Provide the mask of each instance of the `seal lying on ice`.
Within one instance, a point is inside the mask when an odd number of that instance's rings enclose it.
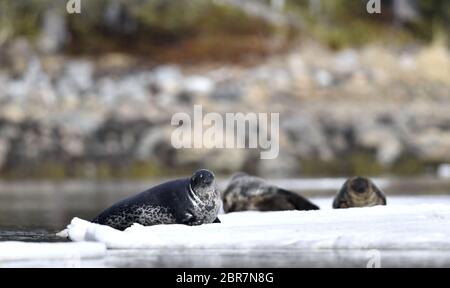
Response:
[[[98,215],[92,222],[107,225],[119,230],[123,230],[135,223],[147,226],[161,224],[176,224],[197,225],[209,223],[221,223],[217,217],[221,202],[220,197],[220,193],[216,187],[214,174],[210,171],[204,169],[195,172],[191,178],[179,179],[167,182],[154,187],[118,202]]]
[[[246,173],[240,172],[233,175],[226,189],[223,194],[223,210],[228,213],[230,212],[250,210],[269,211],[292,210],[317,210],[320,208],[303,197],[297,194],[267,183],[265,180],[257,177],[247,175]]]

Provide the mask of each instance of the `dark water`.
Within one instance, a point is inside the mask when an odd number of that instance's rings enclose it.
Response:
[[[79,217],[83,219],[91,219],[104,209],[116,201],[127,196],[142,190],[152,183],[141,183],[135,182],[131,183],[119,182],[115,183],[67,181],[59,183],[55,182],[26,182],[16,183],[0,182],[0,241],[52,242],[68,241],[55,236],[55,233],[65,228],[70,222],[73,217]]]
[[[37,242],[64,242],[69,241],[56,236],[55,234],[57,231],[52,230],[32,228],[33,229],[18,228],[12,229],[14,228],[0,228],[0,241],[14,241]]]
[[[0,183],[0,227],[12,229],[12,228],[25,231],[48,231],[53,232],[63,229],[70,221],[74,217],[78,217],[89,220],[96,216],[99,212],[111,205],[113,203],[123,198],[143,190],[154,184],[151,182],[90,182],[68,181],[66,182],[40,182]]]

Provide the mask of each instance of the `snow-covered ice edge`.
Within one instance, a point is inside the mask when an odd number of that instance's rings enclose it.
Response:
[[[93,241],[103,243],[110,249],[157,249],[170,248],[223,249],[350,249],[435,250],[450,250],[450,204],[422,204],[418,205],[402,205],[332,210],[305,211],[257,212],[242,212],[220,215],[221,224],[210,224],[198,226],[172,225],[159,225],[146,227],[136,224],[122,232],[109,227],[96,224],[77,218],[73,219],[67,229],[68,237],[74,241]]]

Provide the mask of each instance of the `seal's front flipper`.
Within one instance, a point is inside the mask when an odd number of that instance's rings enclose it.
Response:
[[[185,212],[185,213],[178,216],[176,221],[177,223],[178,224],[191,225],[195,222],[196,218],[191,212]]]
[[[218,217],[211,223],[221,223],[220,219]]]

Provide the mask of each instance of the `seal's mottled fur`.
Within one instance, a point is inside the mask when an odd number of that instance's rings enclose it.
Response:
[[[268,211],[293,210],[315,210],[319,209],[318,207],[303,197],[293,192],[285,190],[276,186],[271,185],[261,178],[250,176],[242,172],[234,174],[223,194],[223,205],[224,211],[228,213],[230,212],[251,210]]]
[[[217,215],[221,204],[220,193],[216,187],[213,173],[207,170],[199,170],[190,178],[174,180],[156,186],[138,194],[125,199],[115,204],[104,211],[93,220],[93,222],[110,226],[116,229],[123,230],[134,223],[138,223],[145,226],[160,224],[175,224],[198,225],[206,223],[219,222]]]

